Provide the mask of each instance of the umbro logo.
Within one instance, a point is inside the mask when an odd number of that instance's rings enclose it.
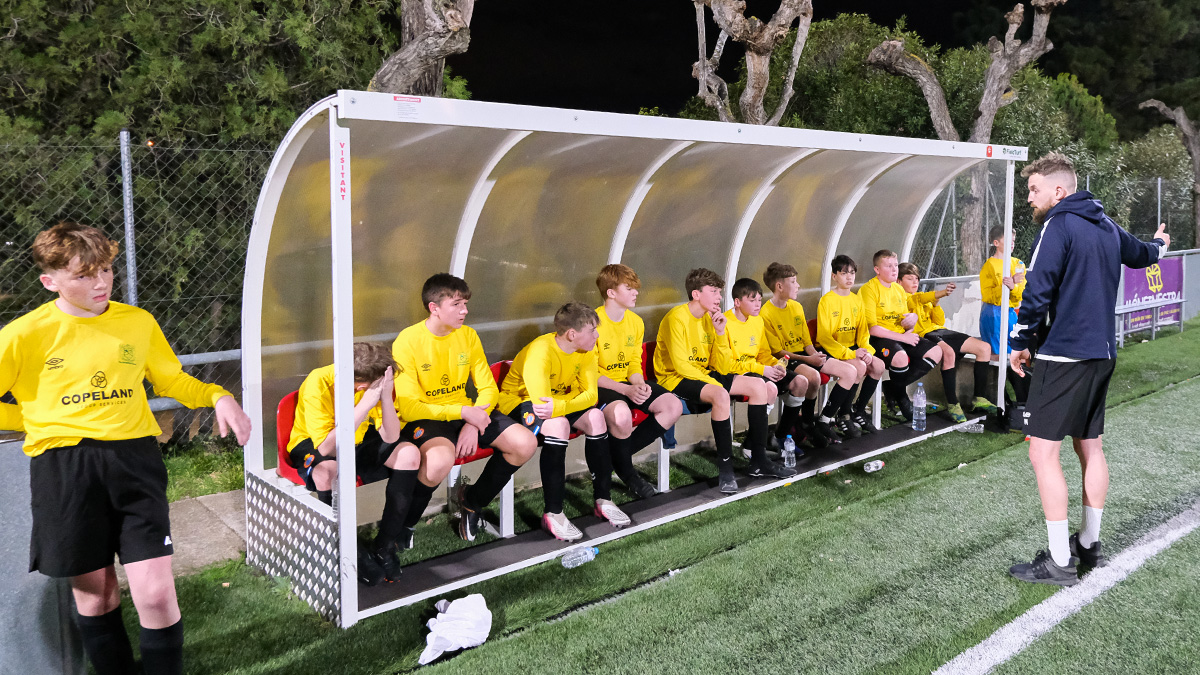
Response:
[[[62,368],[65,360],[58,358],[51,358],[45,362],[46,367],[47,365],[47,370],[54,370]]]
[[[424,372],[429,372],[433,366],[429,363],[425,363],[421,365],[421,370]]]

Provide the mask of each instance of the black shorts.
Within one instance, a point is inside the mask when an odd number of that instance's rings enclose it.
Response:
[[[598,387],[598,400],[597,407],[603,410],[608,404],[619,401],[623,401],[631,410],[637,409],[649,414],[650,407],[656,399],[663,395],[670,394],[667,390],[656,383],[647,383],[651,388],[651,395],[641,404],[636,404],[627,397],[613,390],[602,387]]]
[[[944,342],[957,354],[961,354],[963,345],[971,337],[966,334],[948,329],[943,328],[926,333],[923,338],[935,344],[940,342]]]
[[[747,377],[751,377],[768,381],[775,385],[780,394],[786,394],[790,383],[798,376],[794,371],[788,370],[780,380],[776,381],[769,380],[764,374],[752,373],[740,373],[738,374]]]
[[[908,345],[895,340],[871,336],[869,341],[876,352],[876,356],[883,360],[890,371],[893,357],[901,351],[907,353],[910,364],[923,359],[925,354],[936,346],[935,342],[921,337],[915,345]]]
[[[82,440],[78,445],[51,449],[31,459],[30,474],[32,516],[32,534],[30,546],[30,571],[39,571],[50,577],[71,577],[99,570],[112,564],[116,554],[123,565],[173,554],[166,490],[168,479],[160,448],[154,437],[118,441]]]
[[[515,422],[533,433],[537,436],[540,444],[543,437],[540,430],[544,421],[533,412],[533,403],[529,401],[524,401],[510,411],[508,415],[510,422]],[[572,429],[577,421],[593,407],[591,407],[563,415]]]
[[[706,405],[701,398],[701,390],[710,383],[698,380],[684,379],[675,387],[672,393],[689,402]],[[714,379],[728,392],[731,388],[736,375],[719,373],[715,371],[708,371],[708,376]]]
[[[385,444],[378,432],[372,425],[364,435],[363,441],[355,446],[355,466],[357,477],[365,484],[383,480],[390,476],[385,463],[400,441]],[[322,462],[337,458],[325,455],[316,450],[310,438],[305,438],[289,451],[289,464],[296,469],[308,490],[313,492],[317,491],[312,475],[315,467]]]
[[[457,444],[460,433],[466,422],[460,419],[447,421],[435,420],[422,420],[406,423],[401,432],[400,440],[412,443],[418,447],[433,438],[445,438],[452,444]],[[488,426],[479,436],[478,443],[480,447],[492,447],[496,439],[508,428],[513,425],[513,420],[493,408]]]
[[[1074,362],[1060,362],[1041,359],[1036,361],[1024,415],[1024,431],[1027,436],[1054,441],[1061,441],[1067,436],[1080,440],[1098,438],[1103,432],[1106,396],[1116,359],[1097,359]]]

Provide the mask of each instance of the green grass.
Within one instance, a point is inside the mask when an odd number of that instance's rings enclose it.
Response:
[[[757,671],[762,672],[929,672],[1049,595],[1053,589],[1020,584],[1006,577],[1006,565],[1044,545],[1044,529],[1025,449],[1017,436],[949,434],[889,455],[886,470],[869,475],[849,467],[606,544],[597,560],[573,571],[551,562],[464,589],[485,594],[494,615],[491,641],[430,671],[617,672]],[[186,625],[188,672],[389,673],[415,668],[432,602],[393,611],[342,631],[323,621],[276,582],[257,575],[237,562],[177,580]],[[1126,403],[1109,411],[1107,445],[1114,483],[1105,517],[1105,543],[1115,552],[1198,497],[1200,465],[1192,440],[1200,431],[1194,403],[1200,395],[1200,380],[1169,386],[1200,374],[1200,332],[1189,332],[1123,350],[1109,403]],[[418,549],[429,552],[459,548],[442,516],[417,530]],[[703,455],[677,458],[679,481],[712,474],[710,461]],[[559,622],[548,619],[630,589],[621,599],[570,614]],[[568,509],[587,501],[586,485],[573,484]],[[529,490],[517,512],[537,510],[541,493]],[[1064,457],[1071,485],[1078,485],[1077,463]],[[1180,584],[1179,603],[1187,600],[1189,586]],[[680,567],[683,573],[645,585]],[[1145,628],[1145,641],[1153,639],[1152,623]],[[1077,493],[1071,515],[1077,521]]]
[[[167,491],[168,500],[172,502],[182,499],[224,492],[244,488],[243,454],[234,441],[215,436],[201,435],[184,444],[164,448],[164,457],[169,479]]]

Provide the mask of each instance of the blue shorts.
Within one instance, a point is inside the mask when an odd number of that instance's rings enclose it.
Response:
[[[980,331],[981,339],[989,343],[994,354],[1000,354],[1000,332],[1001,306],[984,303],[980,317]],[[1015,308],[1009,307],[1009,314],[1008,325],[1010,332],[1017,322],[1017,312]],[[1011,353],[1011,343],[1007,352]]]

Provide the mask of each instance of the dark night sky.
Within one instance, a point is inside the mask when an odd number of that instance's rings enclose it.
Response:
[[[656,107],[674,115],[696,91],[696,82],[691,77],[691,66],[698,57],[694,5],[687,0],[616,0],[611,3],[569,0],[478,0],[472,22],[472,42],[468,53],[447,60],[454,74],[466,77],[475,100],[634,113],[641,107]],[[814,20],[827,19],[844,12],[866,13],[878,24],[890,26],[904,14],[909,26],[928,42],[954,46],[956,33],[950,16],[963,2],[898,0],[816,0]],[[731,82],[742,54],[731,40],[722,63],[722,75]],[[750,0],[747,13],[768,19],[778,6],[778,0]],[[710,23],[710,44],[718,32]],[[1004,28],[1002,20],[994,29],[1000,34]]]

